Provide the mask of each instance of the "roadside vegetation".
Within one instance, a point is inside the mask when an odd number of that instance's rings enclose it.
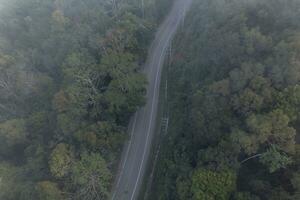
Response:
[[[300,98],[300,2],[296,0],[233,0],[229,1],[219,0],[196,0],[173,44],[172,63],[169,68],[168,81],[168,94],[170,113],[170,125],[168,133],[163,142],[152,188],[150,199],[167,200],[300,200],[300,146],[299,142]]]
[[[147,80],[140,70],[146,58],[148,48],[157,26],[170,6],[171,0],[145,0],[143,5],[137,0],[110,1],[110,0],[12,0],[2,2],[0,17],[0,199],[7,200],[60,200],[67,199],[92,200],[107,199],[110,195],[111,186],[123,144],[127,139],[127,126],[131,115],[145,103],[145,97]]]

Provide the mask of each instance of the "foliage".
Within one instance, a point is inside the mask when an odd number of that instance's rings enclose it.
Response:
[[[53,176],[58,177],[56,178],[61,178],[65,176],[69,173],[74,157],[72,150],[71,150],[70,146],[69,146],[65,144],[58,144],[52,152],[50,157],[49,164],[50,170]]]
[[[36,199],[36,194],[34,190],[33,184],[24,177],[23,174],[24,172],[22,168],[18,168],[8,163],[2,163],[4,162],[0,163],[0,198],[2,199],[13,200],[18,199],[23,200],[32,199]]]
[[[61,200],[63,199],[62,194],[63,193],[59,190],[58,185],[49,181],[42,181],[44,182],[40,182],[37,184],[37,188],[39,199],[50,200]]]
[[[232,191],[234,191],[236,178],[233,172],[225,172],[225,171],[220,173],[207,170],[199,169],[194,172],[192,179],[192,186],[191,191],[193,195],[192,199],[197,200],[213,200],[215,199],[224,200],[228,199],[231,194]]]
[[[195,189],[194,193],[198,193],[199,198],[206,199],[297,199],[300,188],[289,183],[297,177],[299,166],[299,104],[300,67],[299,62],[299,38],[300,28],[299,24],[300,16],[298,11],[300,4],[297,0],[286,1],[282,0],[273,1],[269,0],[234,0],[230,1],[218,0],[194,1],[191,12],[186,16],[185,23],[177,35],[173,44],[172,55],[167,63],[168,73],[168,99],[169,121],[168,135],[162,141],[159,161],[157,167],[150,199],[191,199],[191,186],[194,174],[200,171],[210,171],[217,174],[226,173],[229,168],[236,176],[236,187],[230,189],[230,194],[217,198],[208,196],[220,191],[228,191],[227,184],[219,185],[217,181],[213,182],[211,191],[204,192],[200,189]],[[205,184],[206,177],[204,172],[203,179],[198,181],[197,185]]]
[[[107,169],[107,165],[104,159],[99,155],[93,153],[89,155],[86,153],[84,153],[79,161],[76,162],[72,168],[72,174],[71,176],[72,182],[77,188],[81,188],[76,192],[76,199],[90,200],[95,199],[104,199],[108,198],[109,192],[109,188],[111,179],[111,175],[109,170]]]
[[[0,24],[0,162],[1,189],[0,199],[10,200],[47,199],[105,199],[109,196],[112,180],[111,173],[116,167],[122,146],[127,138],[126,132],[130,117],[139,107],[144,105],[147,80],[140,67],[145,63],[146,56],[157,25],[165,14],[165,10],[157,10],[161,6],[170,7],[172,0],[160,2],[155,0],[145,0],[143,5],[137,0],[116,1],[100,0],[13,0],[1,3]],[[96,192],[92,187],[98,188]]]
[[[7,147],[10,147],[16,144],[24,143],[26,139],[26,136],[25,123],[23,119],[12,119],[14,120],[9,120],[4,122],[1,124],[0,125],[0,129],[1,141],[7,144]]]
[[[287,166],[288,165],[292,163],[291,158],[290,158],[286,155],[279,152],[277,148],[274,146],[270,146],[272,147],[260,157],[260,162],[268,166],[269,167],[269,171],[272,173],[281,168],[286,168]]]

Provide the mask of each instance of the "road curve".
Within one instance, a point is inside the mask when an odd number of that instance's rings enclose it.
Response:
[[[111,199],[114,200],[136,200],[138,196],[143,180],[154,134],[156,122],[161,77],[161,73],[167,48],[169,45],[178,27],[183,20],[186,10],[190,7],[192,0],[174,0],[174,3],[169,14],[159,28],[152,44],[144,70],[145,74],[147,75],[148,81],[147,95],[146,97],[147,101],[146,105],[138,110],[132,118],[129,126],[130,138],[129,142],[125,145],[121,162],[119,173],[116,178],[115,185]]]

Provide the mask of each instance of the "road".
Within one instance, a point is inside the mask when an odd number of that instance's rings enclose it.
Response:
[[[130,139],[126,145],[125,145],[119,171],[115,183],[111,200],[136,200],[139,194],[145,173],[155,129],[156,123],[161,77],[161,73],[167,48],[176,32],[178,27],[183,21],[185,13],[191,4],[192,0],[175,0],[175,1],[169,13],[159,28],[150,49],[147,61],[144,68],[144,72],[148,79],[147,96],[146,94],[147,101],[146,105],[137,111],[131,120],[129,127]]]

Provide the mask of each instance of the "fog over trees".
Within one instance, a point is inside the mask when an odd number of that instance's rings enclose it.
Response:
[[[173,200],[177,199],[184,200],[190,199],[195,200],[293,200],[300,199],[299,175],[300,171],[299,125],[300,75],[300,0],[202,0],[195,1],[191,11],[186,18],[185,24],[179,32],[173,44],[174,49],[168,70],[168,99],[170,124],[168,133],[161,145],[160,157],[158,163],[150,199]]]
[[[127,139],[126,131],[129,119],[136,109],[144,104],[145,87],[148,81],[140,71],[145,60],[148,48],[157,27],[166,11],[172,1],[145,0],[142,6],[140,1],[134,0],[12,0],[7,1],[1,0],[0,17],[0,200],[52,200],[69,199],[92,200],[109,199],[113,180],[123,144]]]
[[[150,46],[158,27],[168,12],[174,0],[0,0],[0,200],[99,200],[110,199],[124,144],[129,140],[127,130],[130,118],[146,101],[147,80],[142,70]],[[169,125],[167,134],[161,137],[157,165],[148,167],[155,167],[151,187],[147,188],[149,200],[300,200],[300,192],[300,4],[300,0],[194,0],[193,6],[186,16],[170,48],[171,54],[165,64],[164,76],[167,80],[167,102],[161,102],[162,110],[168,110]]]

